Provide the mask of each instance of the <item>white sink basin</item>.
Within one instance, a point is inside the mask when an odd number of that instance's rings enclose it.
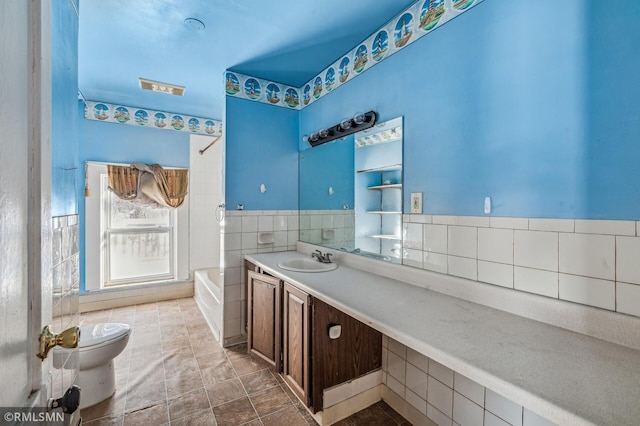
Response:
[[[278,263],[278,267],[287,270],[297,272],[324,272],[334,270],[339,266],[335,263],[322,263],[312,258],[295,258],[284,261]]]

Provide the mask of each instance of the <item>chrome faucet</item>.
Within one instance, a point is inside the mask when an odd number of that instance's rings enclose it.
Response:
[[[311,257],[322,263],[331,263],[331,259],[329,258],[333,255],[330,253],[324,253],[324,254],[319,250],[315,250],[315,252],[311,253]]]

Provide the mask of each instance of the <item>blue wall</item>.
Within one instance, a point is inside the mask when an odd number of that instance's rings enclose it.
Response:
[[[341,210],[346,205],[350,209],[354,209],[354,136],[351,135],[342,140],[337,140],[320,145],[312,149],[308,149],[300,153],[299,187],[299,199],[300,210]],[[334,190],[333,195],[329,194],[329,186]]]
[[[76,190],[79,201],[80,231],[80,256],[81,272],[80,281],[82,294],[85,287],[85,217],[84,194],[84,169],[86,161],[121,163],[129,164],[135,162],[175,167],[189,168],[189,146],[190,135],[186,133],[134,126],[88,120],[84,119],[84,103],[76,103],[78,121],[80,132],[80,142],[78,166],[81,170]],[[100,188],[90,188],[95,192]]]
[[[298,111],[230,97],[226,97],[225,138],[225,202],[228,209],[235,209],[238,204],[242,204],[246,210],[298,210]],[[260,184],[265,184],[267,190],[264,194],[260,192]]]
[[[300,112],[300,139],[303,134],[334,124],[358,111],[377,110],[380,122],[404,115],[404,211],[408,211],[410,192],[423,192],[424,214],[483,215],[483,199],[489,195],[493,202],[493,216],[631,219],[640,219],[640,168],[635,164],[640,155],[638,110],[640,97],[640,80],[634,76],[640,65],[637,43],[640,37],[640,3],[627,0],[613,8],[603,2],[517,2],[506,0],[491,0],[484,2],[404,49]]]
[[[78,87],[78,18],[70,2],[52,2],[51,24],[52,76],[51,156],[52,168],[52,216],[58,216],[74,214],[78,213],[78,200],[75,189],[78,178],[78,128],[77,109]]]

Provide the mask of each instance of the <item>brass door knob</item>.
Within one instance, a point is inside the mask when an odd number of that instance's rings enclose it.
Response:
[[[80,328],[76,326],[69,328],[58,334],[55,334],[50,331],[50,326],[46,325],[43,329],[39,338],[40,346],[40,350],[37,356],[43,360],[47,357],[48,353],[53,347],[58,346],[65,348],[76,348],[80,338]]]

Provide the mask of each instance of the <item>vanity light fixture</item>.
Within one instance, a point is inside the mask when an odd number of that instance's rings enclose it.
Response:
[[[170,94],[178,96],[183,96],[185,88],[185,86],[182,86],[161,82],[147,79],[139,77],[139,82],[141,89],[146,90],[157,92]]]
[[[376,122],[377,116],[375,111],[370,111],[366,113],[357,113],[352,119],[344,119],[338,124],[328,128],[324,128],[318,131],[311,133],[308,137],[307,135],[303,136],[303,141],[307,142],[313,147],[344,137],[363,130],[368,129],[374,126]]]

